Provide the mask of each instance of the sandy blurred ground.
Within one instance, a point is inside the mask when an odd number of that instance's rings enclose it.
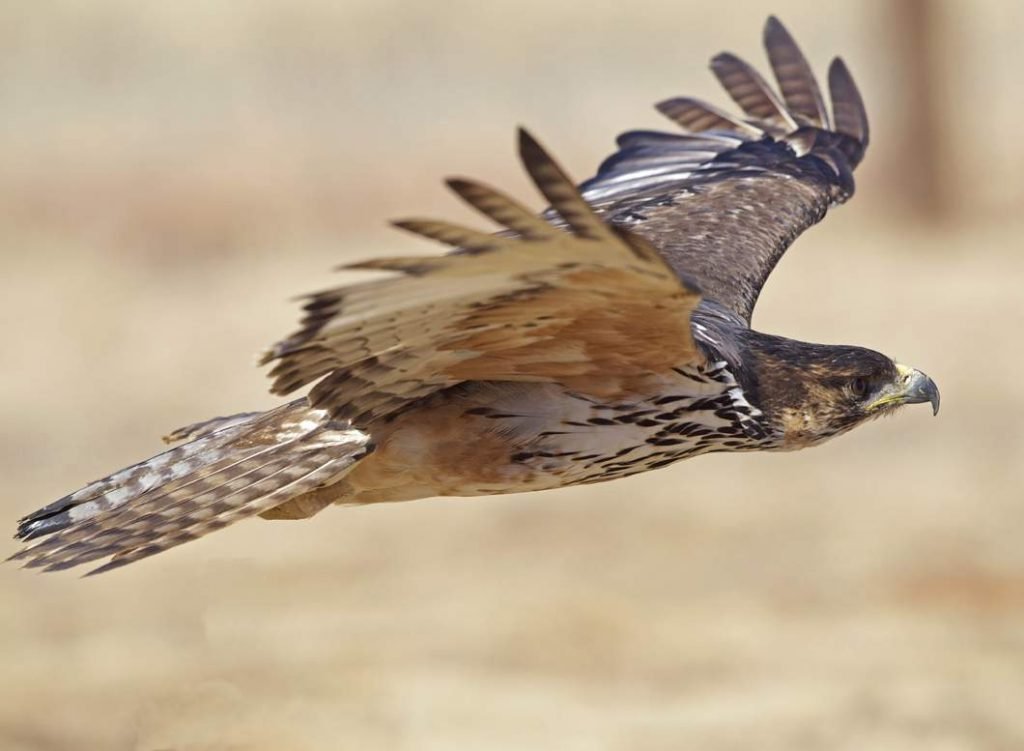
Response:
[[[838,3],[824,16],[811,1],[775,5],[820,70],[841,50],[865,91],[876,129],[856,200],[800,241],[766,289],[757,326],[810,340],[865,343],[927,370],[943,388],[942,415],[915,408],[811,452],[711,457],[614,484],[524,496],[328,511],[311,523],[247,523],[108,576],[87,580],[0,569],[0,749],[27,750],[607,749],[617,751],[849,749],[1024,749],[1024,530],[1021,368],[1021,144],[1009,133],[1020,121],[1021,99],[1006,83],[1020,71],[1021,9],[1010,4],[942,5],[945,27],[936,94],[949,115],[940,122],[947,211],[924,220],[899,191],[918,156],[908,151],[886,4]],[[382,227],[385,217],[435,212],[466,218],[438,186],[443,173],[474,173],[527,196],[512,155],[512,125],[531,125],[580,178],[592,170],[619,129],[661,126],[649,103],[674,93],[718,97],[703,64],[722,47],[760,59],[761,3],[734,4],[731,18],[718,7],[639,1],[599,12],[583,2],[421,5],[303,2],[147,4],[99,0],[5,5],[0,11],[0,314],[6,354],[0,374],[0,510],[9,522],[85,481],[160,450],[159,434],[195,419],[272,405],[252,354],[293,327],[297,314],[288,296],[333,282],[326,270],[345,259],[418,246]]]

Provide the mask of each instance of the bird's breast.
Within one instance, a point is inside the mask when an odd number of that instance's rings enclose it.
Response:
[[[576,392],[557,384],[539,383],[479,382],[465,384],[371,432],[378,448],[348,478],[369,499],[389,500],[419,495],[477,495],[537,490],[613,479],[655,469],[698,454],[724,450],[739,451],[757,449],[766,439],[758,421],[760,414],[748,401],[723,362],[708,366],[681,368],[647,378],[635,392],[612,400]]]

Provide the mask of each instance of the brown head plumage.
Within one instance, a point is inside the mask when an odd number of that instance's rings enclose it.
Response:
[[[763,412],[762,420],[769,432],[776,437],[775,448],[794,449],[811,446],[848,431],[862,423],[892,412],[905,404],[930,402],[936,414],[939,407],[939,392],[934,382],[920,371],[897,363],[885,355],[863,347],[814,344],[748,331],[744,338],[742,365],[737,369],[747,397]]]

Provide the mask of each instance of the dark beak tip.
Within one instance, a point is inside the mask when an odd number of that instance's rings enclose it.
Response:
[[[921,389],[928,402],[931,404],[933,411],[933,416],[937,416],[940,406],[940,393],[938,388],[934,381],[929,377],[925,376],[925,381]]]
[[[934,417],[938,414],[940,406],[940,392],[935,382],[928,376],[922,372],[915,369],[912,375],[912,380],[907,385],[904,398],[907,403],[930,403]]]

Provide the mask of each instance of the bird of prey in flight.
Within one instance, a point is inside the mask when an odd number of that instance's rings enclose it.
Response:
[[[12,558],[48,571],[99,562],[93,573],[123,566],[249,517],[308,518],[332,504],[365,504],[444,496],[471,496],[537,490],[622,478],[708,452],[798,449],[813,446],[908,403],[940,403],[935,383],[923,373],[866,348],[808,343],[753,330],[749,321],[761,288],[779,259],[796,237],[854,194],[854,172],[868,146],[869,128],[862,99],[845,64],[837,57],[828,69],[829,109],[806,60],[781,22],[769,17],[763,37],[777,90],[744,60],[724,52],[710,66],[742,115],[682,96],[656,105],[680,130],[676,132],[630,131],[618,137],[618,149],[579,187],[528,132],[519,132],[519,157],[548,207],[541,214],[483,183],[457,177],[446,183],[460,198],[503,229],[496,233],[429,219],[400,220],[395,226],[454,248],[449,254],[382,257],[346,267],[378,274],[308,296],[299,328],[265,352],[275,394],[287,395],[311,384],[309,393],[265,412],[218,418],[177,430],[168,437],[175,447],[86,486],[20,520],[16,536],[27,544]]]

